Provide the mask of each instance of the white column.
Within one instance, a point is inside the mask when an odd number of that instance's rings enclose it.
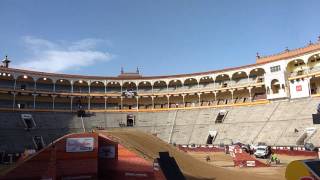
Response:
[[[250,87],[248,88],[249,92],[249,99],[251,103],[252,101],[252,87]]]
[[[201,93],[197,93],[198,97],[199,106],[201,106]]]
[[[152,109],[154,109],[154,96],[151,96],[152,100]]]
[[[167,95],[167,104],[168,106],[166,107],[170,108],[170,95]]]
[[[70,109],[72,112],[73,108],[73,98],[75,97],[71,96],[70,99],[71,97],[70,104]]]
[[[88,96],[88,110],[92,109],[91,108],[91,96]]]
[[[139,110],[139,96],[136,96],[136,102],[137,110]]]
[[[105,101],[105,111],[107,108],[107,98],[109,97],[104,97]]]
[[[54,81],[53,86],[53,92],[56,92],[56,83]]]
[[[56,95],[52,95],[52,108],[54,111],[55,107],[55,99]]]
[[[123,97],[121,95],[120,100],[121,100],[120,105],[121,109],[123,109]]]
[[[15,104],[16,96],[16,92],[14,92],[13,95],[13,109],[15,109]]]
[[[233,94],[234,96],[234,90],[230,90],[231,92],[231,96],[232,100],[231,98],[232,103],[234,103],[233,98],[234,100]]]
[[[185,108],[186,107],[185,104],[185,94],[182,94],[183,102],[183,107]]]

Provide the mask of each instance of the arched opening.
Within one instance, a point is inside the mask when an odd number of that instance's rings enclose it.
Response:
[[[34,90],[34,79],[32,77],[25,75],[21,75],[23,76],[19,76],[16,81],[16,89],[19,90]]]
[[[36,82],[36,87],[37,91],[49,91],[49,92],[53,91],[53,80],[49,78],[43,77],[45,78],[39,78]]]
[[[123,82],[122,90],[125,91],[132,91],[136,92],[137,88],[136,83],[132,82],[125,82],[124,84]]]
[[[105,109],[105,98],[100,96],[92,96],[90,100],[90,109],[93,110],[100,110]]]
[[[188,78],[190,79],[186,79],[184,82],[184,87],[188,89],[195,88],[199,87],[198,86],[198,81],[194,78]]]
[[[217,105],[223,105],[230,104],[234,103],[232,101],[232,95],[230,91],[225,90],[223,91],[219,91],[217,94]]]
[[[167,85],[165,81],[156,81],[155,83],[154,81],[154,85],[153,88],[154,92],[160,92],[167,91]]]
[[[310,80],[311,95],[312,94],[319,94],[320,92],[320,77],[312,77]]]
[[[239,84],[248,83],[248,77],[247,73],[243,71],[238,71],[240,72],[235,72],[232,76],[231,78],[234,83]]]
[[[308,61],[307,65],[310,71],[310,72],[319,71],[320,67],[320,54],[315,54],[317,55],[312,55],[308,60]]]
[[[214,83],[213,78],[209,76],[205,76],[205,77],[200,78],[199,83],[200,88],[212,88],[214,87]]]
[[[142,81],[144,82],[140,82],[138,85],[138,91],[141,93],[148,93],[152,91],[152,84],[148,81]]]
[[[280,88],[280,84],[278,80],[276,79],[275,79],[271,81],[271,86],[272,94],[278,94],[281,87]]]
[[[137,102],[136,97],[124,97],[123,100],[123,109],[137,109]]]
[[[107,99],[106,108],[109,109],[113,110],[120,109],[121,109],[121,98],[119,97],[108,97]]]
[[[87,110],[88,108],[88,97],[84,96],[75,96],[73,99],[72,109],[75,110]]]
[[[55,87],[55,91],[58,92],[65,92],[70,93],[71,91],[71,82],[68,80],[64,79],[60,79],[56,81]]]
[[[200,100],[201,106],[211,106],[216,105],[215,97],[214,93],[210,92],[206,93],[202,93],[200,96]]]
[[[105,86],[103,82],[99,81],[93,81],[95,82],[91,82],[90,87],[90,93],[105,93]]]
[[[240,88],[240,89],[235,90],[233,96],[233,102],[236,103],[243,103],[250,102],[250,94],[248,89],[244,88]]]
[[[167,97],[165,96],[156,96],[154,99],[154,104],[155,108],[154,106],[155,109],[168,108],[168,104]]]
[[[73,92],[76,93],[89,93],[89,87],[88,82],[81,80],[77,80],[79,81],[75,81],[73,85]]]
[[[252,70],[251,70],[249,74],[249,78],[251,82],[252,81],[258,83],[264,82],[264,78],[265,70],[262,68],[256,68]]]
[[[199,96],[196,94],[187,94],[185,97],[185,107],[194,107],[199,106]]]
[[[183,97],[180,95],[173,95],[171,96],[170,97],[169,102],[170,106],[168,107],[173,108],[180,108],[184,107],[183,101]]]
[[[28,94],[22,93],[18,93],[17,95],[16,93],[15,102],[15,108],[18,109],[33,109],[34,107],[34,98],[31,94],[27,93]]]
[[[0,88],[13,89],[14,87],[14,79],[12,75],[10,73],[0,72]]]
[[[145,97],[140,97],[139,100],[139,109],[152,109],[152,98],[149,96]]]
[[[36,100],[35,98],[36,102],[35,107],[37,109],[53,109],[53,98],[50,96],[46,96],[39,94],[41,95],[36,96]]]
[[[298,59],[291,61],[287,64],[287,66],[286,71],[287,69],[287,71],[290,75],[291,76],[303,75],[304,73],[305,68],[306,70],[306,65],[302,59]]]
[[[54,102],[54,109],[63,110],[71,110],[71,98],[68,96],[61,96],[57,95],[59,96],[55,97]]]
[[[0,92],[0,107],[3,108],[12,108],[13,106],[13,101],[14,97],[12,93]]]
[[[266,89],[264,85],[263,85],[259,87],[253,87],[251,91],[252,97],[252,101],[260,100],[265,99],[267,99],[266,93]]]
[[[221,74],[217,76],[215,80],[215,84],[217,84],[214,86],[222,88],[228,87],[229,83],[230,83],[230,79],[229,75],[225,74]]]
[[[169,82],[168,89],[169,91],[173,91],[181,89],[182,85],[182,82],[179,80],[172,80]]]
[[[107,88],[106,86],[107,93],[120,93],[121,91],[121,86],[119,82],[113,81],[112,82],[108,82],[107,84]]]

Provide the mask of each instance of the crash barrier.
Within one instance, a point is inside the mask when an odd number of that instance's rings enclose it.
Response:
[[[240,146],[236,145],[234,146],[230,146],[229,149],[230,154],[233,158],[234,166],[239,167],[268,167],[271,166],[258,160],[243,150],[242,150]]]
[[[291,156],[310,156],[317,157],[318,155],[318,151],[307,151],[304,147],[282,146],[273,146],[272,148],[272,152],[274,152],[276,154],[281,154]]]
[[[178,148],[183,151],[188,152],[223,152],[225,151],[225,147],[216,146],[212,145],[179,145]]]

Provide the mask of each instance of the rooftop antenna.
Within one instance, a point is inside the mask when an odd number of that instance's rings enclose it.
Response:
[[[309,40],[309,45],[312,45],[313,44],[311,40]]]
[[[121,69],[121,74],[124,74],[124,70],[122,66]]]
[[[6,58],[2,60],[3,66],[7,68],[9,67],[9,63],[11,62],[8,58],[7,54],[5,57]]]
[[[260,56],[258,51],[256,54],[256,58],[258,58],[259,60]]]
[[[286,52],[289,52],[289,48],[287,46],[285,49]]]
[[[139,74],[139,68],[137,66],[136,73]]]

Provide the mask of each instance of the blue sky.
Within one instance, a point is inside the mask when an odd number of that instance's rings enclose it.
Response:
[[[79,74],[114,76],[119,74],[121,65],[127,71],[134,71],[138,65],[144,75],[158,75],[187,73],[213,70],[255,63],[256,52],[265,55],[276,53],[285,49],[285,47],[294,48],[306,45],[310,40],[315,41],[320,34],[319,12],[320,0],[308,0],[304,1],[292,0],[267,0],[263,1],[251,0],[206,0],[164,0],[160,1],[142,0],[116,0],[112,1],[104,0],[56,0],[52,1],[34,0],[0,0],[0,56],[9,55],[13,67],[25,68],[46,71]]]

